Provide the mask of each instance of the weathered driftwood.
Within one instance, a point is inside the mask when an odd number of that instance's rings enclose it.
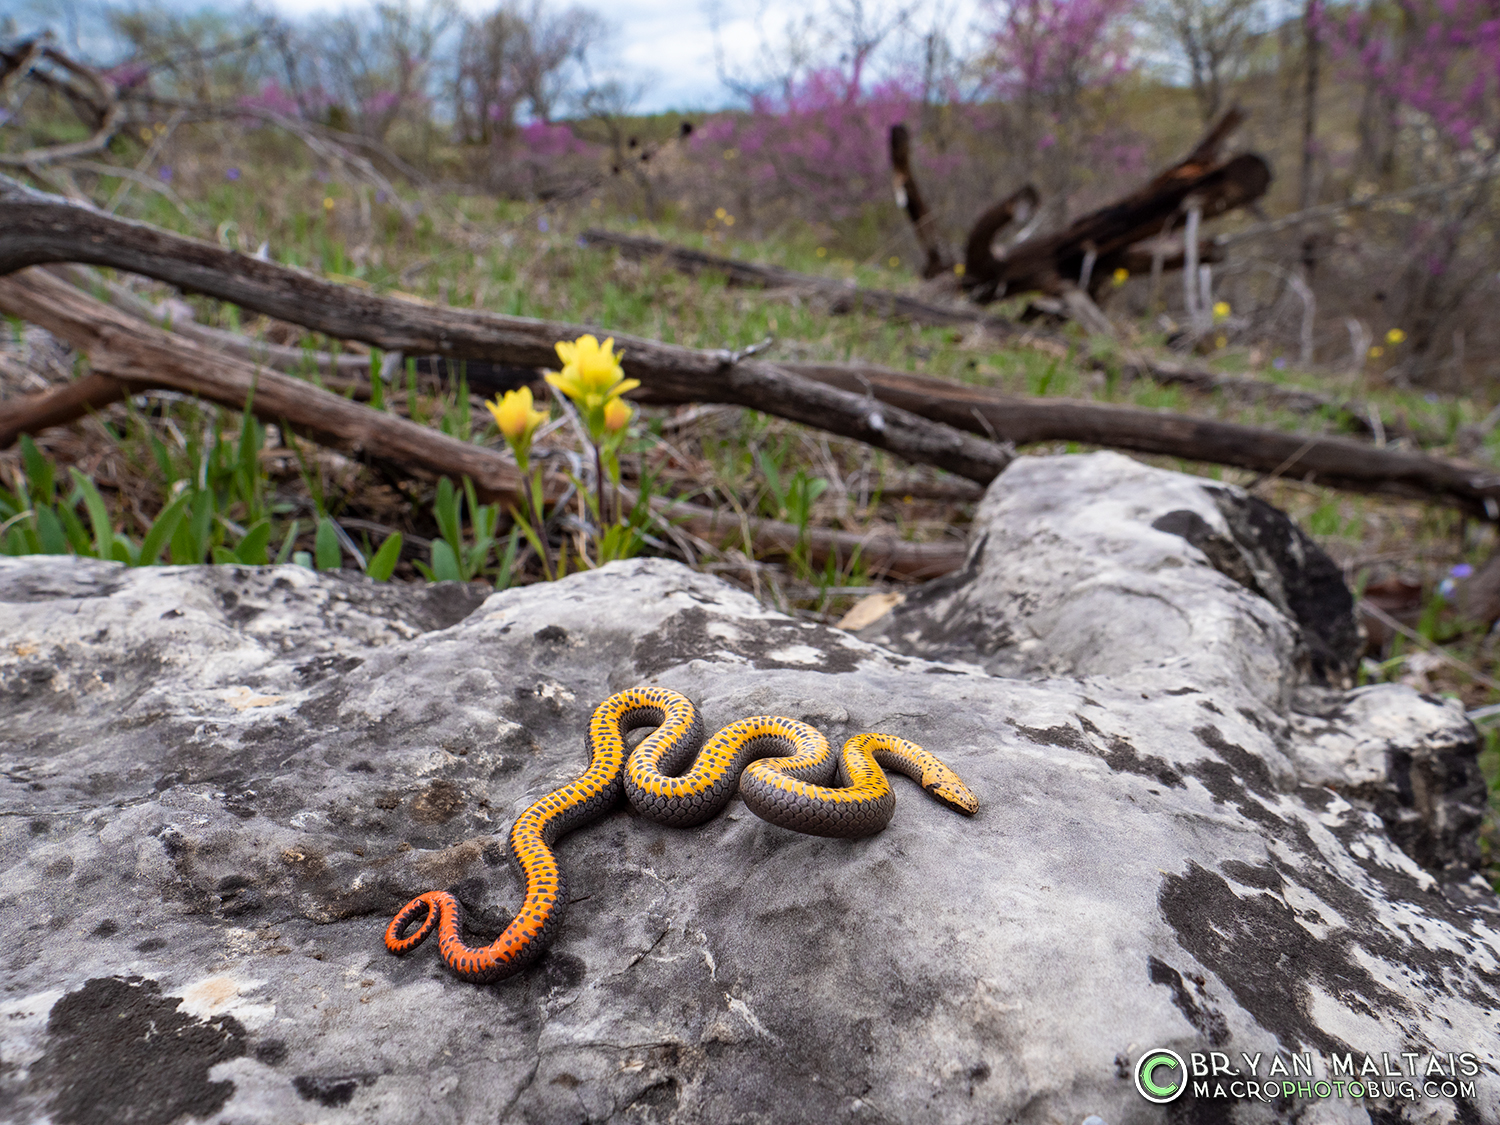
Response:
[[[484,497],[512,503],[519,478],[513,462],[496,450],[474,445],[204,346],[107,306],[44,271],[32,269],[0,280],[0,311],[34,322],[89,356],[92,372],[78,380],[46,392],[0,401],[0,449],[11,445],[20,435],[63,424],[144,390],[169,387],[239,410],[253,399],[253,413],[353,455],[424,477],[470,478]],[[848,565],[857,551],[869,573],[911,579],[930,578],[960,566],[966,549],[961,542],[913,543],[888,533],[865,534],[810,528],[802,540],[814,565]],[[800,540],[797,526],[780,521],[740,518],[695,505],[662,498],[653,505],[663,520],[717,546],[748,542],[757,553],[790,553]]]
[[[994,232],[1010,220],[1006,201],[981,217],[967,241],[963,285],[975,302],[984,303],[1006,296],[1035,291],[1061,296],[1073,285],[1097,295],[1117,268],[1139,267],[1142,258],[1136,244],[1170,233],[1193,210],[1205,220],[1253,202],[1265,192],[1272,178],[1268,164],[1258,155],[1242,154],[1220,164],[1216,156],[1223,143],[1244,118],[1237,107],[1229,111],[1183,159],[1134,192],[1113,203],[1081,217],[1059,231],[1025,240],[997,257],[991,246]]]
[[[125,269],[315,329],[335,338],[358,340],[387,350],[486,360],[533,368],[555,364],[554,344],[589,330],[584,326],[419,304],[339,285],[306,273],[137,223],[115,218],[5,181],[0,183],[0,274],[45,262],[79,261]],[[988,482],[1010,461],[1010,453],[993,444],[891,407],[875,413],[861,396],[798,380],[773,364],[616,334],[616,343],[623,349],[625,372],[684,400],[718,401],[747,406],[874,445],[914,462],[931,464],[971,479]]]

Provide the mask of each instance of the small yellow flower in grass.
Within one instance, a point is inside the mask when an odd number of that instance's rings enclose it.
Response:
[[[609,402],[640,385],[639,380],[624,378],[619,356],[613,352],[613,337],[606,339],[602,346],[594,335],[586,335],[573,342],[556,343],[556,350],[564,365],[562,372],[545,372],[547,383],[569,397],[580,409],[589,432],[597,443],[605,431],[605,409]]]
[[[953,270],[956,276],[963,277],[966,272],[966,267],[965,263],[958,263],[954,265]]]
[[[533,396],[529,386],[507,392],[504,396],[486,404],[503,436],[513,445],[522,444],[529,445],[531,434],[549,418],[547,411],[533,409]]]
[[[1386,334],[1386,341],[1392,345],[1398,345],[1404,341],[1406,337],[1406,333],[1402,330],[1398,328],[1392,328]]]
[[[323,207],[326,211],[332,211],[336,205],[334,200],[330,195],[324,198],[322,203]]]
[[[828,252],[825,247],[820,246],[816,248],[816,255],[818,258],[822,258],[826,257]]]
[[[1384,349],[1377,345],[1378,346],[1373,346],[1368,349],[1368,356],[1371,358],[1380,358],[1383,354]]]
[[[888,260],[888,267],[892,269],[898,268],[902,260],[897,256],[891,256]]]
[[[720,207],[715,210],[715,218],[721,221],[725,220],[727,213],[726,208]]]
[[[723,221],[726,226],[733,226],[735,223],[735,216],[728,214],[723,217]]]
[[[1212,307],[1212,312],[1215,319],[1220,320],[1227,318],[1231,313],[1231,307],[1229,303],[1224,301],[1218,301]]]
[[[605,429],[612,433],[617,433],[627,426],[633,415],[632,409],[623,399],[616,397],[611,399],[604,405],[603,418]]]
[[[1120,267],[1113,272],[1112,279],[1115,287],[1119,287],[1124,285],[1130,276],[1128,269]]]
[[[1215,346],[1220,349],[1226,348],[1228,342],[1227,337],[1220,335],[1215,339]]]
[[[153,137],[153,133],[151,129],[145,126],[142,126],[139,131],[142,140],[149,143]]]

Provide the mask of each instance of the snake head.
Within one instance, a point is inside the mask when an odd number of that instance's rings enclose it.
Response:
[[[934,763],[922,772],[921,786],[933,797],[964,815],[972,815],[978,810],[979,804],[976,796],[952,770],[940,763]]]

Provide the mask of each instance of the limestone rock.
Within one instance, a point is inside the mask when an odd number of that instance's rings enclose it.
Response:
[[[292,567],[129,569],[62,558],[0,560],[0,964],[0,1101],[16,1121],[717,1122],[1156,1122],[1164,1113],[1135,1092],[1131,1067],[1147,1048],[1238,1053],[1340,1055],[1472,1052],[1474,1093],[1423,1100],[1231,1103],[1189,1094],[1169,1109],[1176,1121],[1500,1121],[1495,1001],[1500,971],[1494,899],[1473,874],[1476,738],[1460,715],[1405,688],[1343,689],[1355,635],[1347,595],[1305,536],[1236,490],[1102,455],[1018,461],[990,487],[965,574],[922,591],[860,637],[778,615],[720,581],[665,561],[637,560],[483,600],[464,587],[398,589]],[[959,817],[899,778],[896,817],[883,834],[854,842],[801,837],[759,821],[738,802],[700,829],[663,829],[620,809],[558,844],[573,901],[550,952],[526,974],[485,988],[457,981],[428,946],[398,960],[380,944],[390,913],[425,889],[454,888],[477,931],[498,932],[520,895],[501,848],[508,823],[526,804],[581,771],[588,713],[614,689],[661,683],[694,698],[711,729],[748,714],[777,713],[816,723],[834,740],[876,729],[918,741],[957,769],[984,802],[974,819]]]

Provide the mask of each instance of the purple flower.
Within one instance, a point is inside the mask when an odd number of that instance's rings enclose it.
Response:
[[[1470,577],[1474,572],[1473,568],[1470,564],[1464,563],[1460,563],[1455,565],[1451,568],[1449,573],[1453,578],[1462,579]]]
[[[225,172],[225,178],[230,181],[236,181],[240,179],[241,173],[239,167],[230,167]]]
[[[548,220],[544,215],[537,220],[537,228],[540,232],[544,233],[548,232],[550,228]]]
[[[1273,367],[1278,370],[1284,370],[1287,366],[1287,360],[1282,357],[1277,357],[1273,362]]]
[[[379,189],[376,194],[376,199],[377,203],[382,203],[386,202],[388,197],[386,192],[382,189]]]
[[[171,183],[173,176],[173,169],[169,165],[164,165],[159,168],[158,174],[160,179],[166,183]]]

